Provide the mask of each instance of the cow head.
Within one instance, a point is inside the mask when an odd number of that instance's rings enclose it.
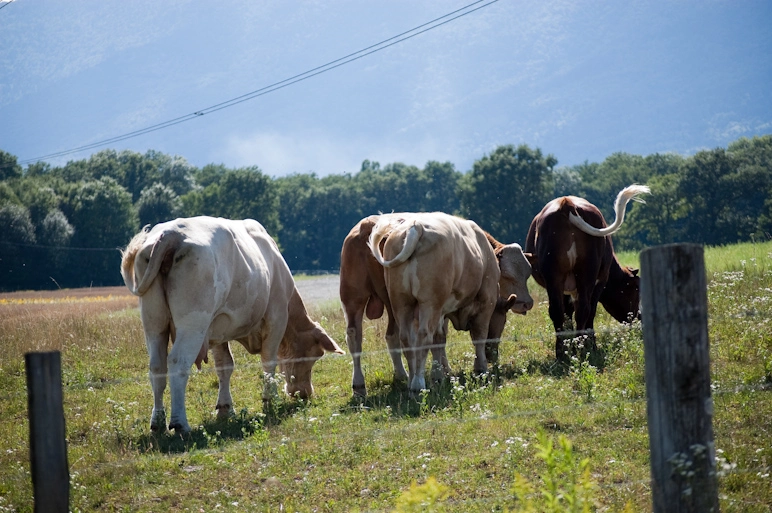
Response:
[[[627,267],[616,266],[612,265],[609,276],[609,279],[600,298],[600,302],[606,311],[619,322],[629,322],[635,319],[640,320],[641,316],[640,311],[640,278],[638,275],[638,269]]]
[[[288,326],[285,338],[280,346],[279,361],[280,369],[286,379],[285,392],[289,395],[305,399],[313,395],[313,386],[311,382],[311,372],[314,364],[326,351],[344,355],[344,352],[318,323],[312,322],[310,326],[305,329],[298,329]]]
[[[499,284],[499,295],[503,300],[497,306],[498,311],[504,306],[512,312],[525,315],[533,306],[533,300],[528,292],[527,282],[531,272],[531,265],[526,255],[519,244],[514,243],[501,246],[496,250],[496,254],[501,272]]]

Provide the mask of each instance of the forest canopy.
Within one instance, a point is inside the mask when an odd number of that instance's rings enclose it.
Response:
[[[341,244],[351,228],[363,217],[381,212],[441,211],[472,219],[500,241],[523,243],[530,222],[547,201],[562,195],[582,196],[599,207],[608,221],[613,220],[613,200],[621,189],[633,183],[649,185],[652,192],[645,204],[630,208],[621,231],[613,236],[616,250],[639,250],[648,246],[677,242],[690,242],[718,245],[769,238],[772,233],[772,134],[758,137],[738,139],[727,147],[705,150],[688,157],[672,154],[637,155],[618,152],[600,162],[558,168],[558,158],[526,145],[502,145],[473,163],[472,169],[462,174],[451,162],[428,161],[423,168],[397,163],[383,165],[365,159],[359,172],[319,177],[311,173],[272,178],[257,166],[232,169],[216,163],[197,168],[181,157],[160,153],[104,150],[55,168],[43,162],[20,166],[17,157],[0,149],[0,291],[120,285],[120,250],[142,226],[182,217],[206,215],[236,219],[253,218],[261,222],[276,240],[293,272],[335,272],[339,269]]]

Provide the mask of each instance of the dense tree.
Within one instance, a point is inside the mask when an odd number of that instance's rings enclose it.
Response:
[[[343,241],[351,228],[363,217],[358,205],[356,192],[342,180],[336,180],[312,191],[308,198],[308,213],[313,215],[308,221],[309,244],[308,245],[310,260],[304,259],[308,266],[300,269],[336,270],[340,265],[340,253]]]
[[[118,248],[124,247],[138,230],[138,221],[135,209],[131,202],[131,194],[111,177],[104,177],[100,179],[84,182],[71,191],[71,196],[65,199],[66,206],[71,212],[67,217],[75,230],[70,244],[78,249],[78,265],[71,269],[73,273],[84,273],[79,278],[83,283],[96,285],[115,284],[119,282],[120,255]],[[67,276],[67,281],[77,277]]]
[[[365,159],[358,173],[324,176],[301,174],[271,180],[256,167],[233,169],[213,163],[198,169],[181,157],[150,151],[145,153],[105,150],[55,168],[42,161],[21,169],[15,156],[0,152],[0,289],[120,284],[118,251],[143,224],[152,224],[176,217],[206,214],[231,218],[256,218],[276,239],[292,270],[335,270],[339,265],[340,247],[350,228],[366,215],[396,211],[442,211],[470,218],[504,242],[522,241],[531,219],[551,198],[566,195],[581,196],[596,204],[607,218],[613,217],[613,201],[620,189],[635,182],[650,185],[653,195],[645,197],[646,205],[630,206],[624,226],[614,237],[616,249],[640,249],[650,245],[687,241],[715,245],[772,236],[772,135],[739,139],[724,149],[705,150],[689,157],[670,154],[635,155],[618,152],[603,160],[555,170],[556,158],[525,146],[501,146],[475,163],[470,173],[458,173],[450,162],[428,161],[423,169],[397,162],[385,165]]]
[[[91,155],[86,163],[86,167],[91,177],[98,179],[104,177],[108,177],[113,178],[118,184],[124,185],[124,176],[123,168],[119,159],[118,154],[114,149],[105,149]]]
[[[172,189],[176,195],[181,196],[194,190],[197,186],[194,176],[195,172],[195,167],[191,165],[183,157],[175,156],[162,161],[158,162],[158,171],[161,183]]]
[[[7,204],[0,207],[0,241],[12,245],[25,245],[36,243],[35,229],[29,214],[29,210],[24,206],[15,204]]]
[[[766,135],[761,137],[747,138],[742,138],[729,145],[727,150],[732,157],[737,171],[735,188],[733,192],[739,224],[739,232],[742,238],[747,238],[746,230],[750,230],[753,235],[758,238],[772,238],[772,135]],[[748,228],[753,225],[753,229]]]
[[[128,191],[116,182],[112,177],[103,178],[83,183],[78,189],[71,201],[73,215],[69,218],[75,229],[73,244],[82,247],[109,248],[117,248],[125,245],[138,229],[138,219]]]
[[[50,270],[49,274],[57,276],[64,282],[66,273],[70,267],[77,265],[74,260],[77,256],[72,254],[68,247],[74,233],[74,229],[60,209],[55,209],[48,213],[37,228],[37,234],[38,243],[44,246],[42,250]],[[52,275],[53,282],[57,283],[56,279]]]
[[[457,191],[462,174],[456,170],[454,165],[449,162],[441,163],[437,161],[428,161],[423,170],[423,174],[425,183],[425,191],[422,198],[421,210],[429,212],[434,211],[439,211],[453,214],[457,213],[460,207]]]
[[[727,178],[732,172],[731,158],[723,148],[717,148],[713,150],[699,152],[691,158],[686,160],[681,168],[677,194],[685,200],[688,206],[688,214],[685,220],[684,242],[700,242],[709,245],[719,245],[737,241],[726,216],[729,205],[726,195]]]
[[[641,198],[646,204],[632,207],[628,204],[628,213],[621,230],[613,236],[615,247],[630,250],[639,250],[648,246],[671,243],[685,240],[686,218],[688,211],[688,207],[684,199],[678,195],[678,178],[676,174],[670,174],[651,177],[646,184],[651,188],[652,194]]]
[[[182,203],[180,199],[171,188],[161,183],[156,183],[149,187],[143,190],[139,199],[136,204],[140,226],[143,226],[148,224],[152,225],[174,219],[181,216],[182,208]]]
[[[37,179],[34,178],[23,181],[17,189],[17,193],[21,201],[29,210],[32,221],[34,225],[38,226],[47,215],[53,210],[58,208],[60,203],[60,199],[55,190],[47,183]]]
[[[28,209],[21,205],[8,203],[0,207],[0,290],[13,290],[25,287],[34,263],[29,259],[30,247],[35,244],[36,239],[34,226],[30,218]]]
[[[46,162],[37,162],[28,165],[25,172],[25,176],[30,177],[38,177],[45,176],[49,174],[51,170],[51,165]]]
[[[475,162],[470,173],[461,178],[460,195],[461,215],[477,222],[481,227],[503,242],[524,242],[530,221],[552,197],[554,188],[552,174],[557,161],[552,155],[543,156],[540,149],[532,149],[525,145],[517,146],[500,146],[492,153]]]
[[[78,183],[90,180],[94,178],[90,171],[87,160],[78,160],[76,161],[68,161],[64,166],[58,167],[54,167],[49,174],[53,177],[58,178],[69,183]]]
[[[333,270],[339,268],[340,250],[344,239],[351,227],[363,217],[373,212],[364,213],[362,204],[368,203],[350,175],[329,176],[320,180],[314,175],[294,175],[279,180],[280,212],[282,224],[279,233],[279,243],[286,260],[293,270]]]
[[[18,197],[13,187],[7,182],[0,182],[0,206],[11,203],[14,204],[22,204]]]
[[[556,169],[553,176],[554,182],[553,198],[571,195],[575,196],[580,194],[581,186],[581,177],[576,165],[575,167],[564,167]]]
[[[317,177],[313,174],[296,174],[276,179],[276,184],[278,200],[278,212],[281,223],[278,233],[278,244],[283,255],[292,270],[311,269],[311,263],[314,259],[310,235],[315,227],[310,221],[311,211],[309,203],[313,190],[321,186]]]
[[[613,207],[615,198],[619,191],[632,184],[646,184],[651,173],[643,157],[620,152],[613,154],[597,165],[586,165],[579,168],[582,183],[580,196],[597,206],[601,211],[608,222],[612,222],[614,218],[614,212]]]
[[[117,157],[119,168],[117,172],[116,180],[132,194],[132,201],[136,203],[139,199],[143,190],[159,180],[159,173],[156,164],[151,160],[136,152],[126,151],[122,151]]]
[[[0,150],[0,180],[6,180],[14,178],[20,178],[23,174],[22,166],[18,166],[17,157],[4,151]]]
[[[232,219],[243,219],[250,218],[259,221],[271,234],[276,234],[279,227],[279,219],[277,209],[277,194],[275,186],[271,179],[262,173],[257,166],[214,173],[210,179],[204,180],[207,184],[203,189],[191,191],[183,197],[184,208],[186,215],[207,215]]]
[[[37,228],[37,239],[40,244],[56,248],[62,248],[68,246],[71,239],[74,233],[74,229],[60,209],[54,209],[48,213]]]

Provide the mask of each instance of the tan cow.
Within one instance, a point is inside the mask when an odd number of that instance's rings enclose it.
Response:
[[[138,295],[145,338],[150,360],[150,378],[154,397],[151,430],[165,429],[166,416],[163,403],[167,372],[169,376],[172,410],[169,428],[184,432],[190,431],[185,408],[185,391],[191,366],[206,361],[208,349],[212,349],[219,386],[217,405],[218,416],[227,416],[233,412],[230,384],[234,363],[228,341],[237,340],[252,354],[260,354],[265,378],[262,398],[268,402],[275,392],[274,376],[277,362],[286,378],[285,392],[305,398],[312,394],[311,371],[314,362],[326,352],[344,353],[320,325],[309,318],[290,271],[272,238],[256,220],[239,221],[207,217],[195,217],[165,222],[152,228],[148,226],[133,238],[123,252],[121,270],[125,284],[133,294]],[[173,345],[168,349],[170,337]]]
[[[518,244],[501,245],[495,253],[492,238],[473,222],[439,212],[429,213],[415,213],[405,222],[395,223],[392,218],[381,218],[373,228],[368,243],[373,256],[385,269],[385,283],[399,330],[402,347],[406,349],[410,379],[409,388],[414,393],[426,388],[425,367],[428,350],[438,332],[444,329],[445,319],[450,320],[456,329],[470,331],[476,354],[474,370],[479,373],[487,373],[486,339],[500,337],[508,309],[523,314],[534,305],[526,286],[530,270],[529,262]],[[388,235],[382,250],[381,241]]]
[[[373,227],[379,219],[389,218],[395,227],[409,217],[410,213],[397,213],[368,216],[359,221],[350,231],[344,241],[341,252],[340,277],[340,297],[347,323],[346,340],[353,362],[352,388],[354,395],[366,397],[366,387],[361,365],[361,359],[363,332],[363,320],[365,316],[369,319],[380,319],[386,310],[388,321],[385,337],[393,365],[395,381],[406,381],[408,377],[403,364],[399,334],[386,288],[383,268],[374,257],[367,244]],[[442,343],[433,344],[433,355],[443,373],[449,375],[450,369]]]

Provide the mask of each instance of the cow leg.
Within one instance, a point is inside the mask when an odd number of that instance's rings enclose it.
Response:
[[[408,375],[405,369],[402,358],[402,344],[400,338],[398,324],[395,322],[393,313],[389,311],[387,330],[385,336],[387,347],[393,364],[394,374],[394,381],[408,381]]]
[[[488,371],[488,363],[486,355],[487,336],[489,331],[488,320],[490,316],[483,313],[480,313],[471,320],[470,327],[470,335],[475,351],[475,359],[473,367],[475,374],[486,374]]]
[[[278,394],[278,388],[275,374],[278,363],[278,353],[280,344],[286,330],[289,315],[288,310],[277,305],[271,313],[266,315],[264,329],[265,335],[262,343],[261,354],[261,363],[263,368],[264,386],[262,395],[264,410],[271,402]]]
[[[565,325],[565,297],[561,286],[548,286],[549,315],[556,332],[555,347],[556,359],[562,361],[568,361],[566,341],[571,339],[570,334],[566,336]]]
[[[595,284],[589,304],[589,311],[587,319],[585,322],[585,328],[589,333],[587,350],[588,349],[592,351],[597,351],[597,346],[594,328],[594,321],[597,311],[597,307],[598,303],[606,284],[605,282],[600,282]]]
[[[431,350],[432,356],[432,367],[431,376],[432,382],[440,382],[450,375],[452,371],[446,353],[446,343],[448,324],[448,320],[445,318],[435,334]]]
[[[407,307],[402,310],[393,312],[398,328],[398,334],[400,343],[400,347],[406,358],[408,366],[408,384],[412,383],[416,371],[415,364],[415,350],[414,341],[415,331],[413,326],[414,312],[414,307]]]
[[[352,389],[355,396],[366,397],[366,389],[365,380],[361,366],[362,340],[363,336],[362,325],[365,305],[355,305],[352,307],[347,307],[344,312],[347,320],[346,342],[352,357],[353,366],[352,383]]]
[[[163,398],[167,382],[168,369],[167,360],[171,326],[170,314],[165,301],[163,290],[154,284],[145,295],[139,299],[141,317],[149,360],[149,377],[154,399],[154,403],[151,418],[150,427],[152,431],[166,431],[166,413],[163,402]],[[162,308],[157,305],[164,305]]]
[[[575,311],[574,306],[574,298],[570,295],[563,295],[564,303],[564,330],[574,331],[574,315]]]
[[[146,334],[146,344],[149,357],[149,374],[154,400],[154,404],[151,416],[151,422],[150,427],[152,431],[166,431],[166,414],[163,402],[163,397],[167,381],[167,353],[169,336],[168,332],[157,334]]]
[[[426,362],[430,348],[435,339],[435,335],[440,327],[442,321],[442,317],[439,310],[419,304],[417,308],[418,326],[414,339],[414,363],[415,373],[410,383],[410,390],[414,393],[418,393],[427,388],[425,375],[426,367]]]
[[[404,309],[399,318],[399,326],[400,338],[408,362],[409,376],[408,388],[411,393],[417,393],[426,388],[425,379],[425,369],[426,355],[418,324],[418,305]]]
[[[207,326],[199,327],[177,327],[176,337],[168,357],[169,377],[171,397],[171,405],[172,413],[169,428],[182,433],[192,431],[187,419],[185,401],[185,392],[191,369],[203,344],[208,325],[207,321]]]
[[[226,418],[234,414],[233,403],[230,388],[230,381],[234,366],[234,362],[228,341],[213,346],[212,351],[214,358],[215,368],[218,378],[219,386],[216,407],[218,418]]]

